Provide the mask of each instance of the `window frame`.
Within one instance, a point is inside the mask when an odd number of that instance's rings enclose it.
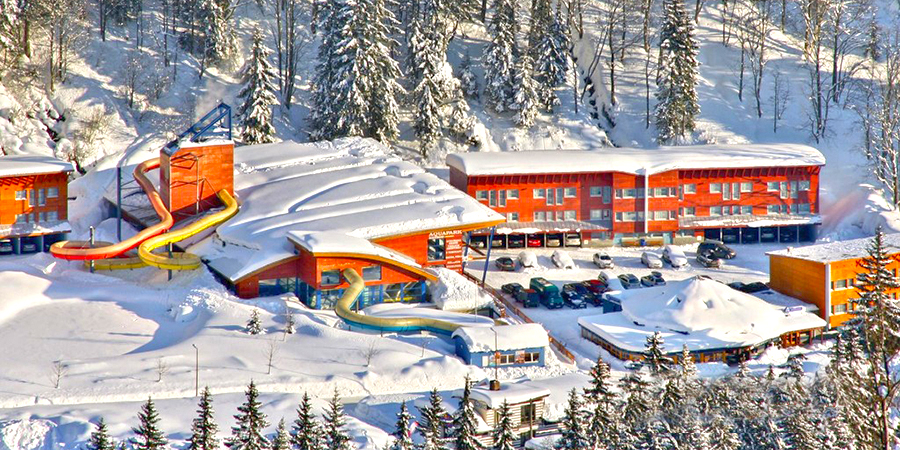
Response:
[[[332,269],[328,270],[322,270],[320,273],[320,286],[326,286],[330,287],[337,286],[341,284],[341,274],[339,269]],[[326,273],[330,281],[332,275],[336,275],[338,281],[334,283],[326,282]]]
[[[740,182],[740,193],[752,193],[753,191],[753,183],[751,182]]]
[[[709,187],[708,185],[710,195],[711,194],[722,194],[723,192],[722,183],[709,183]]]
[[[382,266],[378,265],[374,265],[372,266],[367,266],[362,268],[361,273],[362,277],[364,281],[381,281],[383,278],[383,273]],[[377,269],[377,278],[367,277],[367,269],[371,275],[371,269]]]
[[[475,196],[476,200],[483,201],[487,201],[488,199],[488,190],[476,190],[475,192]]]
[[[447,254],[446,251],[446,238],[440,237],[442,238],[429,238],[427,242],[426,253],[426,260],[429,262],[433,262],[446,261]],[[439,240],[441,244],[441,249],[440,258],[434,257],[432,250],[438,247],[433,247],[433,243],[437,243]]]
[[[507,190],[506,199],[509,200],[517,200],[520,198],[520,194],[519,189],[509,189]]]
[[[533,191],[533,199],[545,199],[546,197],[546,189],[542,188],[534,188]]]

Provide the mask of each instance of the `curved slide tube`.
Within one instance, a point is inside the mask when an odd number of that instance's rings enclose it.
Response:
[[[160,218],[160,222],[141,231],[134,236],[121,242],[97,247],[97,243],[92,246],[89,241],[63,241],[55,243],[51,246],[50,252],[55,257],[68,260],[99,260],[119,257],[140,244],[149,238],[160,234],[172,227],[174,221],[171,215],[164,205],[161,198],[151,182],[146,176],[145,172],[160,167],[160,158],[154,158],[138,165],[134,171],[134,178],[146,193],[154,210]],[[122,258],[129,261],[134,262],[131,258]]]
[[[350,285],[338,301],[335,307],[336,314],[348,324],[362,328],[390,332],[404,332],[427,331],[447,335],[452,334],[455,330],[463,325],[456,323],[435,319],[416,317],[387,318],[363,315],[352,311],[351,307],[364,288],[365,283],[361,276],[352,268],[346,268],[341,272]]]

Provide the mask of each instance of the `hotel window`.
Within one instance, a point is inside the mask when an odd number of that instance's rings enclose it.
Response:
[[[799,204],[795,204],[797,203],[790,205],[790,210],[791,214],[795,214],[793,215],[799,214]]]
[[[722,191],[722,184],[720,183],[710,183],[709,186],[709,192],[713,194],[721,193]]]
[[[767,182],[767,191],[770,192],[778,192],[779,190],[779,182]]]
[[[437,238],[435,239],[429,239],[427,245],[427,261],[442,261],[446,259],[446,240],[443,238]]]
[[[779,205],[767,205],[767,214],[771,214],[770,215],[779,213]]]
[[[500,190],[499,192],[498,190],[499,196],[499,206],[503,207],[507,206],[506,202],[507,196],[507,191],[505,190]]]
[[[47,198],[57,198],[59,195],[59,189],[55,187],[52,187],[47,189]]]
[[[600,186],[591,186],[590,189],[590,197],[601,197],[602,195],[602,187]]]
[[[832,306],[832,314],[836,315],[841,314],[846,314],[848,310],[848,305],[846,304],[838,304]]]
[[[533,189],[533,198],[537,199],[541,199],[545,198],[545,189]]]
[[[732,199],[737,200],[741,199],[740,183],[735,182],[731,184],[731,187]]]
[[[610,216],[610,209],[591,209],[590,212],[590,220],[596,221],[597,220],[608,220]]]
[[[577,196],[577,188],[573,187],[566,187],[564,193],[564,197],[567,198],[576,198]]]
[[[489,206],[497,206],[497,191],[495,190],[490,190],[489,193]]]
[[[488,191],[484,190],[477,190],[475,194],[477,194],[475,196],[477,200],[488,200]]]
[[[28,223],[28,220],[29,214],[16,214],[15,217],[15,223],[20,224]]]
[[[535,211],[534,214],[534,220],[535,222],[539,222],[546,221],[546,216],[545,212],[541,211]]]
[[[722,214],[722,207],[720,206],[713,206],[711,207],[710,208],[710,216],[721,216]]]
[[[789,191],[788,189],[789,183],[785,181],[786,182],[780,182],[780,189],[779,187],[780,198],[785,199],[789,197]]]
[[[548,205],[552,205],[556,204],[556,190],[552,189],[547,189],[546,204]]]
[[[321,272],[321,280],[320,284],[324,286],[334,286],[340,284],[341,280],[340,270],[327,270]]]
[[[753,183],[749,182],[743,182],[741,183],[740,184],[740,192],[744,193],[748,193],[752,192]]]
[[[636,189],[637,193],[637,198],[644,198],[645,196],[645,189],[643,188],[638,188]]]
[[[604,186],[603,189],[603,203],[611,203],[612,188],[609,186]]]
[[[519,190],[517,189],[509,189],[511,190],[507,190],[507,199],[513,200],[514,198],[515,200],[519,199]]]
[[[27,198],[27,191],[25,190],[17,190],[15,194],[15,200],[20,201],[26,200]]]
[[[623,198],[633,198],[637,197],[637,189],[624,189],[624,193]]]
[[[802,180],[798,182],[799,191],[809,191],[811,188],[811,182],[808,180]]]
[[[362,274],[363,280],[368,281],[377,281],[382,279],[382,269],[380,265],[365,267],[362,270]]]
[[[564,212],[564,219],[567,221],[573,221],[577,220],[576,215],[576,211],[572,210],[567,210],[565,211]]]
[[[695,194],[696,192],[696,184],[694,183],[690,183],[688,184],[684,184],[683,186],[683,190],[684,194]]]
[[[811,207],[809,203],[802,203],[800,204],[799,205],[799,214],[807,215],[811,214]]]
[[[791,181],[789,182],[790,190],[790,198],[794,198],[794,199],[798,198],[798,182],[796,181]]]
[[[680,209],[680,214],[683,216],[687,217],[694,216],[695,214],[695,207],[685,207]]]
[[[47,214],[47,221],[52,222],[58,221],[58,212],[56,211],[49,211]]]
[[[28,205],[32,207],[37,205],[35,204],[36,200],[36,190],[32,189],[29,194],[29,199],[28,197],[29,202]]]
[[[753,213],[753,207],[751,206],[741,206],[741,211],[739,212],[743,215],[752,215]]]
[[[46,204],[46,190],[44,189],[40,189],[36,192],[38,192],[38,205],[41,206],[45,206]]]
[[[850,287],[850,285],[849,280],[845,279],[841,279],[843,280],[837,280],[833,282],[833,290],[846,289]]]
[[[513,212],[511,213],[507,213],[507,221],[510,222],[518,222],[519,220],[519,213],[517,212]]]

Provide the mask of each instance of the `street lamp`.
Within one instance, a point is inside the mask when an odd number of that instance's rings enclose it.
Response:
[[[491,385],[491,390],[499,390],[499,377],[498,373],[499,369],[499,360],[498,339],[498,335],[496,330],[494,326],[491,326],[490,329],[494,334],[495,338],[494,358],[494,381]]]
[[[191,344],[195,351],[195,397],[199,396],[199,350],[196,344]]]

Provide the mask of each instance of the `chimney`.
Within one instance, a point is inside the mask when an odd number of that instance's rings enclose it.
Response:
[[[497,391],[501,390],[501,386],[499,380],[495,379],[489,382],[489,390],[493,391]]]

